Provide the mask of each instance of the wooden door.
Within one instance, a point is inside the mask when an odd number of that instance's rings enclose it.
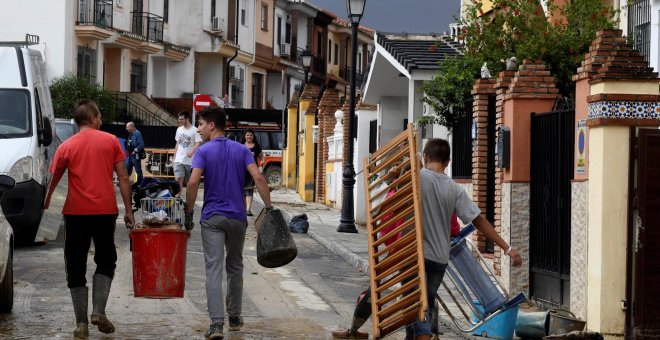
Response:
[[[641,225],[637,227],[638,233],[634,256],[633,305],[633,335],[637,338],[660,337],[660,193],[660,131],[656,129],[640,129],[638,138],[637,165],[637,207]]]

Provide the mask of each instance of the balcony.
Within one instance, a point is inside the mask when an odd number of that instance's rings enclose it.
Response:
[[[145,41],[141,44],[140,48],[143,52],[151,54],[158,52],[162,48],[163,40],[163,28],[164,22],[162,17],[148,12],[132,12],[132,18],[131,33],[141,36]]]
[[[318,80],[325,81],[326,77],[327,70],[327,66],[325,57],[318,55],[313,55],[311,64],[309,72],[311,78],[317,78]],[[305,50],[298,48],[295,52],[295,59],[297,64],[302,68],[302,54]]]
[[[350,82],[351,68],[352,67],[344,66],[340,73],[340,76],[347,81]],[[364,73],[360,72],[356,72],[356,87],[359,88],[361,87],[364,79]]]
[[[170,60],[175,61],[182,61],[189,55],[191,51],[190,47],[181,46],[167,42],[163,42],[164,48],[163,55]]]
[[[113,35],[113,0],[84,0],[78,2],[78,13],[75,30],[77,37],[98,40],[103,40]]]

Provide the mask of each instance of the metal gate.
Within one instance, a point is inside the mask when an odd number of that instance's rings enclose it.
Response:
[[[562,110],[543,113],[533,114],[531,121],[530,240],[530,294],[533,300],[548,307],[569,306],[570,281],[571,180],[573,175],[574,133],[575,110]]]
[[[637,157],[637,208],[641,224],[638,228],[637,243],[633,259],[634,263],[632,323],[634,338],[647,338],[660,336],[660,291],[657,286],[660,281],[660,221],[660,132],[656,129],[639,129]]]

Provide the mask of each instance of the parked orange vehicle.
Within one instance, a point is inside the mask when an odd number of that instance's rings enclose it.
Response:
[[[281,185],[282,181],[282,153],[283,139],[281,130],[276,124],[268,125],[269,124],[253,125],[243,124],[236,127],[232,126],[226,130],[227,137],[241,143],[246,128],[252,128],[255,133],[255,137],[262,148],[264,155],[263,163],[259,164],[269,184],[274,186]],[[143,173],[145,177],[166,178],[174,178],[173,168],[173,164],[175,149],[168,149],[145,148],[147,157],[143,163]]]

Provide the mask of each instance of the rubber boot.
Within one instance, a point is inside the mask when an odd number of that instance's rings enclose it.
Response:
[[[88,312],[88,287],[77,287],[70,289],[76,320],[77,327],[74,331],[74,337],[77,339],[86,339],[89,337],[88,322],[87,312]]]
[[[103,333],[113,333],[115,329],[114,325],[108,320],[105,314],[105,310],[111,286],[112,278],[101,274],[95,274],[93,277],[93,295],[92,299],[93,305],[93,311],[91,315],[91,324],[97,326],[99,331]]]

